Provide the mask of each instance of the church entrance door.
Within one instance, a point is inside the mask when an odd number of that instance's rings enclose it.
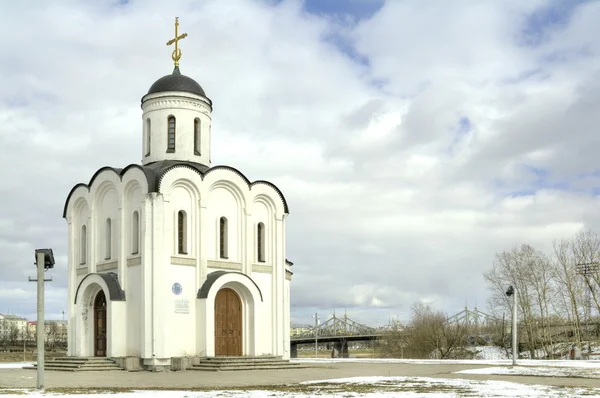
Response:
[[[218,291],[215,300],[215,356],[242,356],[242,306],[240,298],[236,292],[231,289],[226,288]]]
[[[97,295],[94,302],[94,356],[102,357],[106,356],[106,340],[107,329],[106,325],[107,313],[106,298],[104,292],[100,291]]]

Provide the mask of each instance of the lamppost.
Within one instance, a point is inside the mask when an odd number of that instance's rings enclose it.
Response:
[[[507,297],[513,296],[512,305],[512,365],[514,366],[516,365],[517,351],[517,320],[516,295],[513,286],[510,286],[506,292]]]
[[[315,358],[318,358],[318,330],[319,320],[318,315],[316,312],[314,316],[315,320]]]
[[[591,262],[587,263],[577,263],[577,273],[583,276],[589,288],[586,292],[587,311],[584,313],[585,317],[586,330],[586,334],[588,338],[588,352],[591,353],[591,341],[589,331],[589,325],[588,320],[591,315],[591,299],[592,285],[589,281],[589,276],[594,273],[598,272],[598,267],[600,263],[596,262]]]
[[[52,279],[45,279],[44,276],[45,271],[53,268],[55,263],[52,249],[36,249],[35,253],[37,272],[37,278],[28,277],[30,282],[37,281],[37,323],[36,327],[37,333],[37,388],[41,390],[44,385],[44,351],[45,347],[44,302],[44,283],[47,281],[52,281]]]

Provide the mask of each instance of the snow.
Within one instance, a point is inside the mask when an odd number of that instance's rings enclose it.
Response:
[[[7,369],[22,368],[25,366],[33,366],[33,363],[29,362],[10,362],[8,363],[0,363],[0,369]]]
[[[290,362],[301,363],[342,363],[346,362],[371,363],[390,363],[413,364],[428,364],[432,365],[439,364],[452,364],[473,365],[477,366],[482,365],[512,365],[512,360],[499,359],[497,360],[439,360],[405,359],[369,358],[314,358],[310,359],[294,359]],[[592,368],[600,368],[600,360],[540,360],[518,359],[517,365],[530,366],[559,367]]]
[[[500,347],[496,346],[476,346],[469,349],[475,353],[475,360],[506,360],[510,358],[504,349]]]
[[[600,378],[600,367],[596,368],[581,368],[567,367],[563,368],[559,367],[534,367],[513,366],[509,367],[496,367],[473,369],[454,372],[456,373],[471,374],[502,375],[537,376],[554,377],[567,377]]]
[[[255,398],[268,396],[273,397],[295,397],[299,398],[318,397],[326,398],[342,396],[349,397],[395,397],[400,396],[410,398],[416,397],[439,398],[446,398],[460,396],[495,397],[522,397],[535,398],[540,397],[555,398],[568,396],[573,397],[600,397],[600,389],[594,389],[533,385],[526,385],[510,382],[488,380],[484,381],[453,379],[440,379],[416,377],[357,377],[353,378],[318,380],[300,383],[298,391],[277,391],[276,387],[272,390],[241,390],[189,391],[136,391],[121,393],[90,391],[95,398],[129,397],[160,397],[173,398],[177,397],[200,398],[239,398],[244,397]],[[85,397],[91,395],[77,394],[45,394],[15,389],[11,390],[0,390],[2,393],[12,391],[19,396],[36,397],[46,396],[75,397]],[[362,390],[353,392],[361,386]]]

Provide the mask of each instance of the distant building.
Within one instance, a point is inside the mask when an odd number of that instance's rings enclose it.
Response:
[[[27,319],[14,315],[6,315],[0,314],[0,340],[9,340],[11,337],[11,331],[16,330],[17,332],[12,333],[18,333],[19,340],[26,327],[27,323]]]
[[[313,328],[313,326],[308,324],[291,324],[290,326],[291,336],[295,336],[306,332]]]

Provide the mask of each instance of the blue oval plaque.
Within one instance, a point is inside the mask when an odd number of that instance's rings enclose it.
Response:
[[[172,288],[172,292],[176,295],[180,295],[182,292],[182,285],[181,287],[180,283],[177,282],[173,284]]]

